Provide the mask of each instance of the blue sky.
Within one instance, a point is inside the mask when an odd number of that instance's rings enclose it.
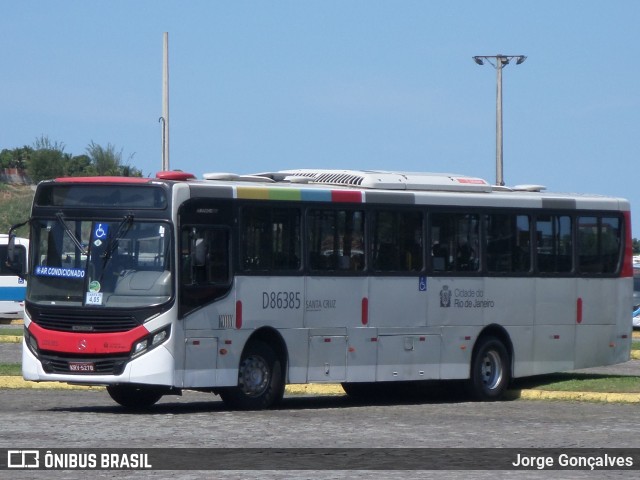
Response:
[[[546,185],[550,191],[598,193],[628,198],[633,204],[634,237],[640,237],[640,195],[637,182],[640,142],[640,2],[632,0],[443,1],[318,0],[266,1],[121,1],[0,1],[0,149],[32,145],[41,134],[65,145],[65,152],[81,155],[91,141],[105,146],[110,142],[148,176],[161,169],[162,34],[169,31],[170,79],[170,167],[200,174],[216,171],[248,173],[289,168],[340,168],[451,172],[473,175],[495,182],[495,69],[473,63],[473,55],[520,54],[528,56],[524,64],[503,69],[504,125],[504,178],[507,185],[530,183]]]

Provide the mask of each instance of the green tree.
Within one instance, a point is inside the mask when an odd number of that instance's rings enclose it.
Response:
[[[0,168],[6,168],[10,167],[10,165],[13,159],[13,151],[7,149],[3,149],[0,153]]]
[[[11,168],[26,169],[28,165],[33,149],[28,146],[24,146],[24,147],[11,150],[9,149],[3,149],[0,153],[0,168]]]
[[[66,162],[67,168],[66,174],[71,177],[80,176],[90,176],[95,175],[95,170],[92,165],[91,158],[87,155],[83,155],[73,156],[69,155],[68,161]]]
[[[122,150],[117,151],[115,146],[109,143],[106,148],[91,141],[86,150],[96,175],[101,176],[109,175],[130,176],[142,176],[142,172],[134,167],[130,167],[129,163],[133,157],[133,153],[124,164],[122,160]]]
[[[66,163],[67,159],[64,153],[64,145],[57,142],[51,142],[47,136],[40,136],[34,143],[34,148],[29,161],[28,174],[34,182],[38,182],[42,180],[54,178],[65,175],[66,171]]]

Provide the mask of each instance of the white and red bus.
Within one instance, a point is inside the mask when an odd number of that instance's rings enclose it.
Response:
[[[382,386],[394,388],[400,382],[453,379],[464,380],[475,397],[484,400],[500,399],[512,378],[624,362],[629,360],[632,328],[629,313],[632,291],[632,253],[629,202],[620,198],[546,193],[539,187],[493,187],[482,179],[459,175],[362,171],[293,170],[255,175],[206,174],[201,181],[183,172],[160,172],[156,178],[63,178],[39,183],[29,221],[31,245],[22,368],[24,379],[105,386],[115,402],[128,407],[149,407],[163,396],[187,389],[217,393],[230,407],[250,409],[267,408],[281,400],[286,384],[341,383],[349,395],[365,395]]]

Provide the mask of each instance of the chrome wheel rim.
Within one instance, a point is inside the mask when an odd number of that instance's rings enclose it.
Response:
[[[262,357],[256,356],[250,356],[243,361],[240,370],[240,386],[243,392],[249,396],[258,396],[265,392],[268,387],[270,374],[269,369],[267,364]]]
[[[483,383],[488,390],[493,390],[501,383],[503,376],[503,369],[501,357],[496,351],[491,350],[485,353],[482,360],[481,367],[481,377]]]

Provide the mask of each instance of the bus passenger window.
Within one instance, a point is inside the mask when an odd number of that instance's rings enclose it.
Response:
[[[571,272],[573,268],[572,263],[573,248],[572,241],[571,217],[567,216],[553,215],[541,215],[536,219],[537,263],[538,271],[542,273],[566,273]]]
[[[529,219],[526,215],[495,214],[486,216],[485,220],[487,228],[487,239],[486,252],[487,270],[492,273],[525,273],[530,270],[531,262],[529,235]]]
[[[356,272],[363,271],[365,267],[364,246],[364,212],[360,211],[328,209],[313,209],[308,212],[308,226],[307,230],[309,250],[309,266],[312,271],[335,271]]]
[[[592,273],[599,274],[616,272],[620,261],[622,240],[621,223],[620,219],[616,217],[601,217],[592,216],[578,218],[578,260],[580,273]]]
[[[371,246],[370,247],[374,270],[381,272],[417,272],[423,269],[423,216],[422,212],[380,210],[373,213]]]
[[[256,207],[242,207],[241,212],[241,257],[240,264],[245,271],[265,272],[274,271],[286,271],[299,270],[301,266],[301,217],[300,210],[296,208]]]
[[[479,244],[479,216],[474,214],[433,213],[431,217],[431,239],[432,243],[431,252],[432,256],[431,261],[432,269],[436,272],[474,272],[479,270],[480,266],[478,250]]]

